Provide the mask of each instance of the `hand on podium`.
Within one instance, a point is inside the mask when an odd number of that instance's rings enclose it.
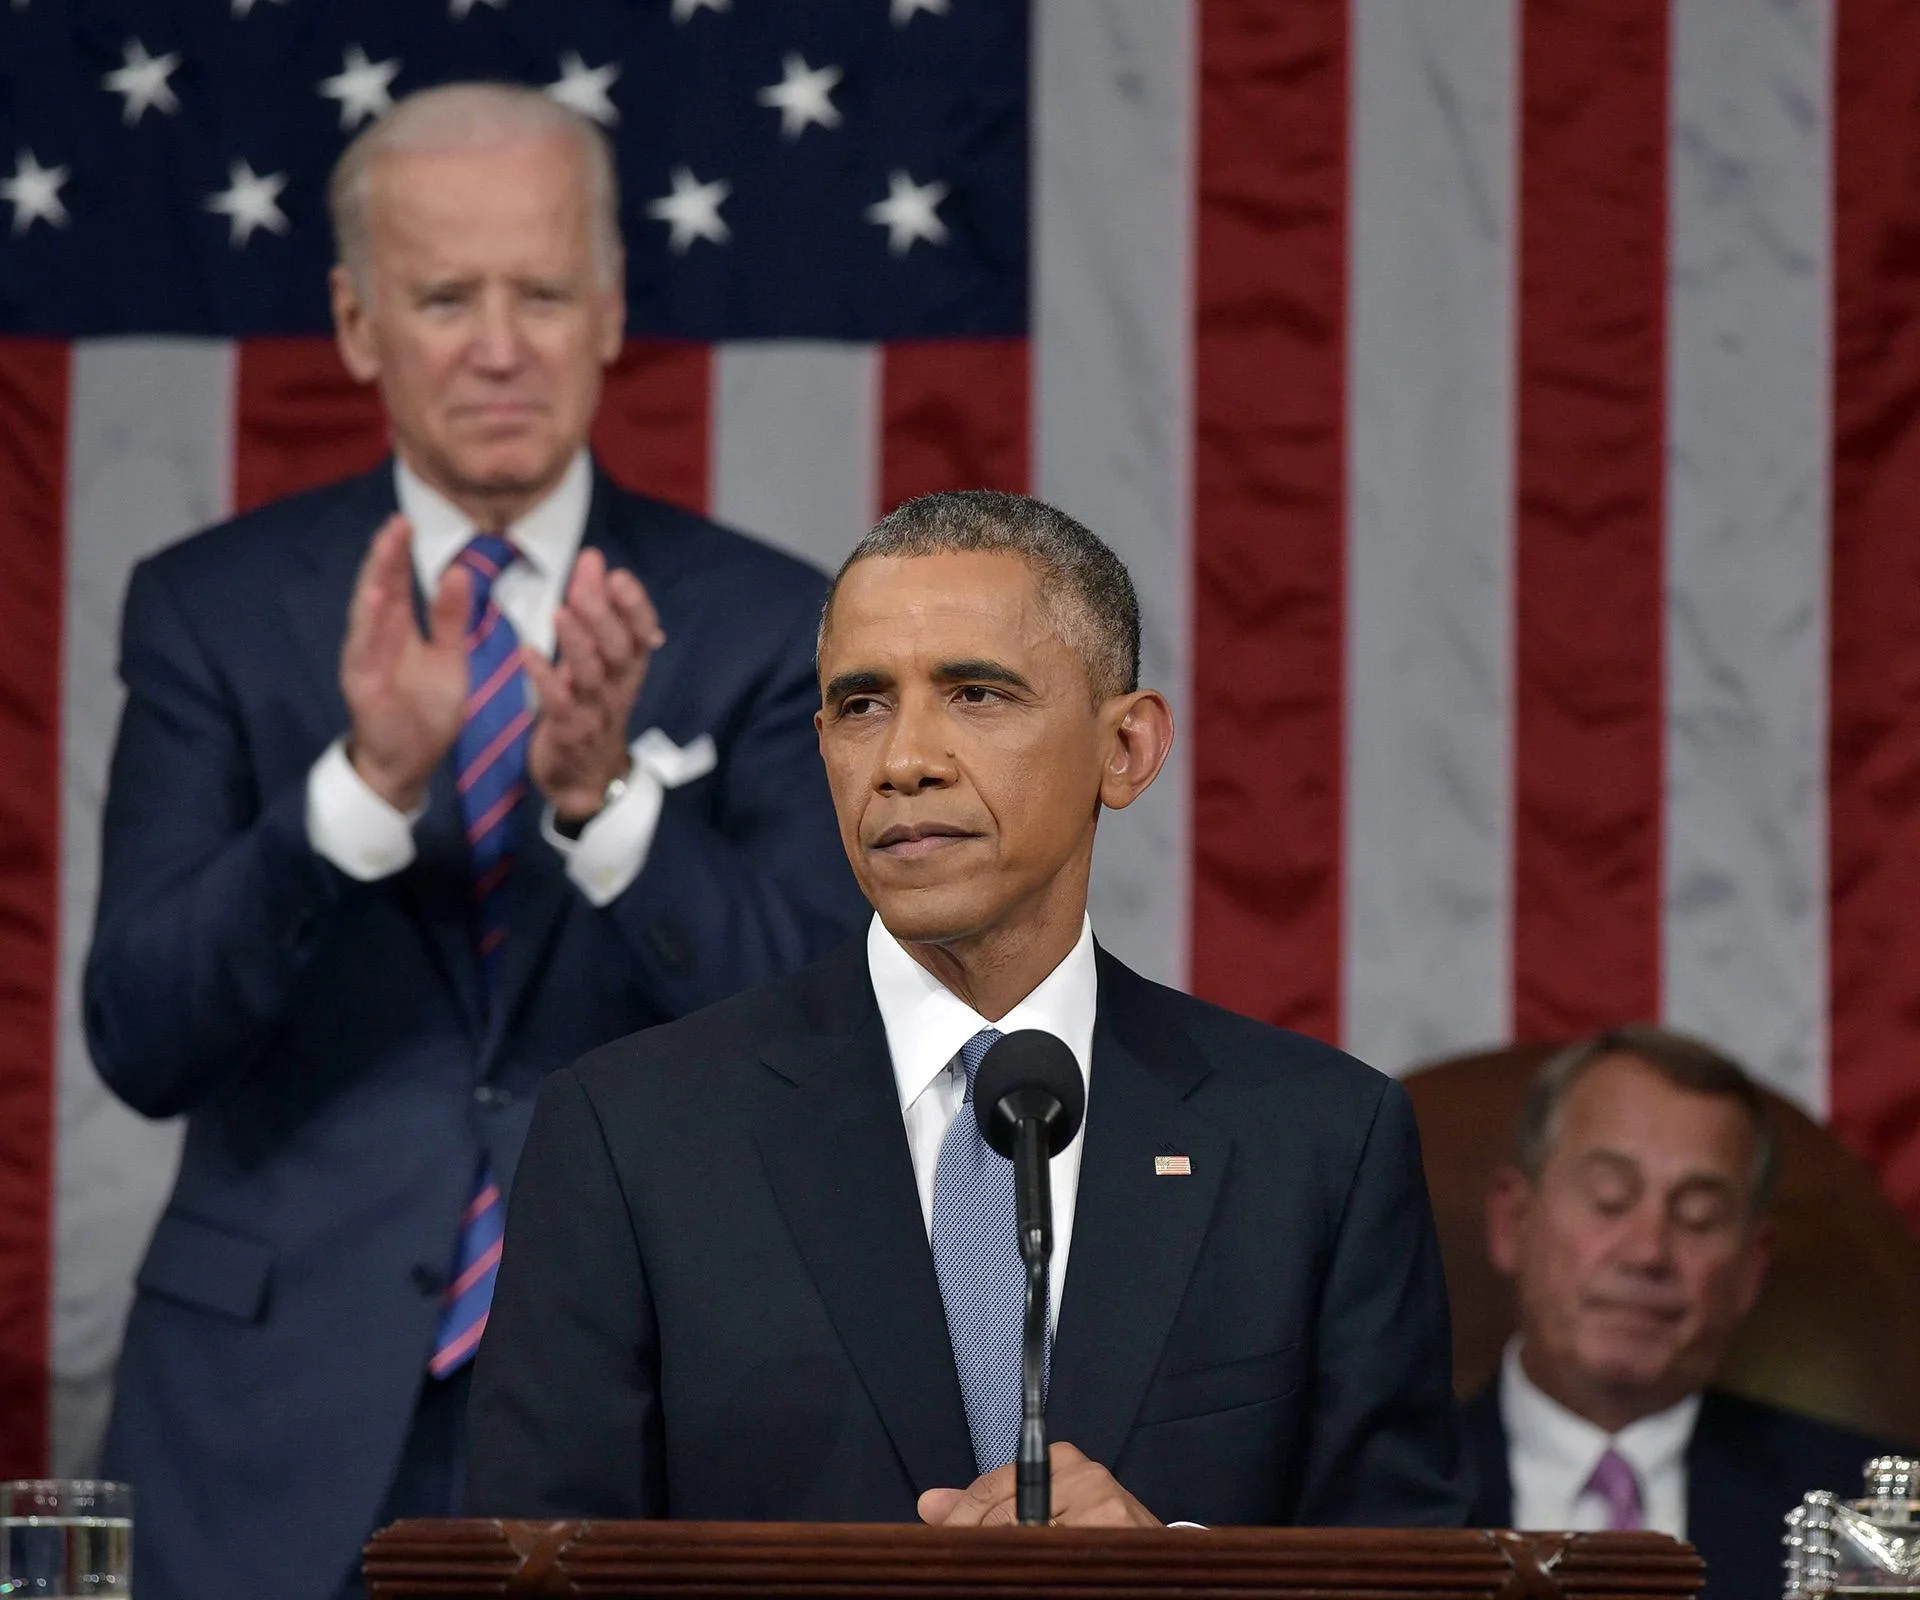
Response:
[[[1049,1454],[1052,1476],[1053,1524],[1086,1527],[1158,1527],[1164,1525],[1113,1478],[1110,1472],[1069,1443],[1052,1443]],[[920,1495],[916,1508],[923,1521],[933,1526],[954,1527],[1006,1525],[1016,1523],[1016,1468],[1010,1463],[978,1477],[968,1489],[933,1488]]]

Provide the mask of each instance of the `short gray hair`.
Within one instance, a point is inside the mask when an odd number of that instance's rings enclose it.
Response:
[[[616,166],[607,138],[591,120],[533,87],[503,82],[479,81],[440,85],[409,95],[355,137],[339,157],[328,181],[327,202],[339,259],[364,297],[371,289],[367,274],[372,244],[371,169],[382,155],[410,152],[466,151],[559,136],[574,140],[582,156],[589,183],[590,220],[598,266],[608,283],[619,275],[622,252]]]
[[[935,492],[907,501],[879,521],[842,563],[822,611],[819,641],[823,642],[835,595],[852,566],[875,557],[912,557],[955,552],[1010,553],[1023,559],[1035,573],[1042,601],[1066,641],[1083,660],[1095,702],[1135,690],[1139,684],[1140,620],[1138,600],[1130,575],[1121,559],[1084,525],[1052,506],[1027,496],[989,489]]]
[[[1515,1162],[1531,1178],[1539,1178],[1559,1137],[1565,1098],[1585,1073],[1605,1057],[1627,1056],[1646,1065],[1672,1086],[1685,1091],[1732,1100],[1747,1114],[1754,1132],[1755,1162],[1749,1190],[1750,1208],[1756,1216],[1767,1208],[1777,1180],[1779,1160],[1777,1134],[1762,1090],[1736,1060],[1693,1036],[1654,1025],[1629,1025],[1609,1030],[1567,1046],[1546,1061],[1530,1087],[1516,1128]]]

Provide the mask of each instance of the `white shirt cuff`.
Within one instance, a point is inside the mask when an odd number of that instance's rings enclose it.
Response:
[[[306,801],[306,829],[313,850],[348,876],[362,882],[378,881],[406,869],[417,854],[411,828],[423,812],[404,813],[391,806],[358,775],[345,751],[345,739],[333,742],[309,771]]]
[[[567,875],[593,906],[603,909],[628,888],[644,866],[656,832],[664,800],[665,786],[642,762],[638,746],[624,793],[587,823],[576,841],[567,839],[555,829],[555,812],[551,803],[543,809],[542,835],[565,859]]]

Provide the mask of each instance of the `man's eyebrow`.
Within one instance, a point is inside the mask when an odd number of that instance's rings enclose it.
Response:
[[[997,683],[1024,690],[1031,690],[1031,685],[1025,677],[1003,664],[988,659],[944,661],[934,667],[932,674],[934,681],[944,683],[968,682]]]
[[[857,670],[843,673],[830,680],[823,693],[823,702],[830,705],[856,694],[875,693],[891,687],[893,681],[890,675],[874,670]]]

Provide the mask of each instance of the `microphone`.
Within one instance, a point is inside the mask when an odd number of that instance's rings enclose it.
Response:
[[[989,1049],[974,1078],[976,1120],[987,1143],[1015,1167],[1019,1246],[1027,1271],[1022,1360],[1023,1415],[1017,1462],[1017,1517],[1021,1524],[1045,1525],[1051,1521],[1051,1482],[1044,1408],[1048,1269],[1053,1245],[1049,1161],[1069,1144],[1080,1128],[1085,1108],[1085,1085],[1072,1051],[1061,1039],[1042,1030],[1030,1029],[1007,1034]]]

